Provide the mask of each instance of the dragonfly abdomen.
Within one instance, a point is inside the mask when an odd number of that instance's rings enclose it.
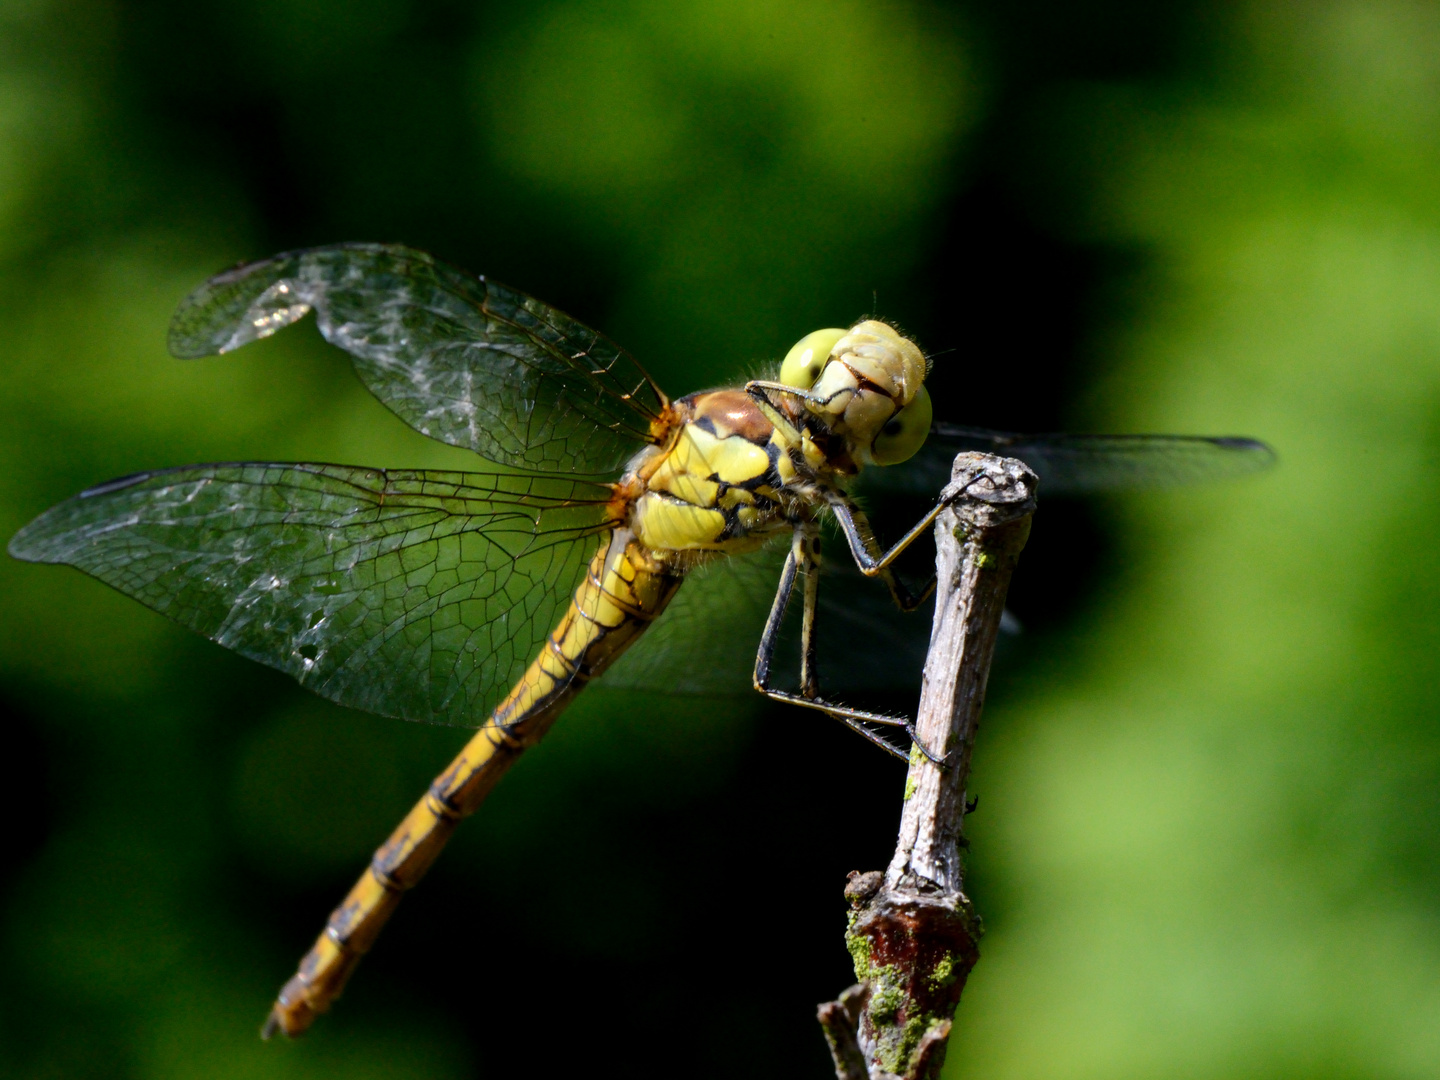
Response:
[[[372,859],[371,865],[330,917],[324,931],[279,994],[263,1032],[299,1035],[339,996],[350,973],[374,941],[404,892],[419,881],[463,818],[476,811],[516,758],[541,739],[571,700],[590,679],[602,673],[661,614],[683,579],[657,561],[627,530],[621,529],[594,556],[566,611],[541,650],[486,723],[427,791]]]

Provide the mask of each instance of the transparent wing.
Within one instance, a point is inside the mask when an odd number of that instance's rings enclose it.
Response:
[[[1270,447],[1251,439],[1148,435],[1019,435],[937,423],[923,451],[902,466],[866,469],[858,479],[861,491],[935,498],[949,481],[953,457],[964,449],[991,452],[1024,459],[1040,475],[1043,495],[1156,489],[1235,477],[1270,467],[1276,458]],[[778,584],[786,549],[784,544],[766,551],[719,560],[695,572],[653,628],[598,683],[603,686],[682,693],[749,693],[757,645]],[[932,620],[932,604],[912,613],[899,612],[880,583],[862,577],[840,544],[828,543],[817,614],[817,656],[821,686],[828,692],[881,692],[918,688]],[[777,650],[777,683],[798,670],[797,598]]]
[[[565,605],[607,525],[604,506],[609,488],[567,478],[389,470],[309,464],[228,464],[187,467],[131,476],[91,489],[47,511],[12,538],[9,552],[20,559],[72,565],[230,649],[288,673],[314,692],[347,706],[413,720],[477,727],[531,659]]]
[[[752,675],[759,642],[778,584],[789,541],[759,552],[721,559],[690,573],[683,587],[654,626],[595,684],[606,688],[703,695],[753,695]],[[842,547],[830,546],[835,553],[824,562],[817,614],[817,658],[819,679],[828,693],[893,691],[918,688],[930,631],[931,605],[911,613],[899,612],[882,584],[862,577]],[[800,597],[796,592],[777,648],[774,674],[777,686],[794,686],[798,677]]]
[[[443,263],[426,254],[396,245],[346,244],[287,253],[218,274],[183,301],[172,321],[169,344],[175,356],[194,357],[226,352],[272,334],[314,310],[322,336],[351,354],[358,374],[375,396],[415,429],[438,440],[471,449],[496,463],[545,471],[610,476],[658,430],[669,402],[631,355],[596,332],[525,294]]]
[[[787,547],[778,547],[750,554],[723,558],[692,571],[663,614],[595,684],[610,689],[637,689],[685,694],[752,694],[751,676],[760,639],[776,590]]]
[[[860,487],[933,497],[949,482],[953,457],[964,449],[999,454],[1024,460],[1040,477],[1040,496],[1153,490],[1230,479],[1272,467],[1277,457],[1268,445],[1250,438],[1165,435],[1025,435],[936,423],[922,451],[903,465],[865,471]]]

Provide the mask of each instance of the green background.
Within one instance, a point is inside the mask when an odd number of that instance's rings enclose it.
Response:
[[[1255,434],[1278,446],[1283,463],[1267,477],[1217,488],[1072,506],[1043,503],[1012,597],[1026,629],[997,668],[975,765],[971,887],[989,930],[959,1013],[947,1076],[974,1078],[1434,1077],[1440,1070],[1440,558],[1440,7],[1411,2],[938,4],[813,0],[470,4],[413,0],[0,0],[0,533],[86,485],[137,469],[202,460],[275,458],[411,466],[463,461],[386,414],[307,325],[221,360],[171,361],[162,347],[168,315],[183,294],[219,267],[294,246],[348,239],[406,241],[540,296],[620,339],[677,394],[736,377],[810,330],[878,311],[938,353],[937,413],[989,426]],[[255,1035],[269,1001],[369,853],[459,744],[458,733],[347,713],[178,629],[72,571],[0,561],[5,856],[0,861],[0,1073],[21,1077],[446,1077],[507,1075],[827,1076],[813,1005],[845,987],[844,872],[883,865],[893,840],[904,770],[835,725],[752,703],[590,693],[503,785],[389,927],[339,1006],[303,1042],[262,1044]]]

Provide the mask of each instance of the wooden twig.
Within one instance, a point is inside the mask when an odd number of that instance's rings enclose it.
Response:
[[[817,1015],[831,1052],[838,1080],[868,1080],[867,1062],[858,1044],[857,1032],[865,1006],[869,997],[869,988],[864,984],[856,984],[842,993],[838,1000],[824,1003],[818,1007]]]
[[[936,607],[916,727],[920,740],[945,762],[938,766],[917,751],[912,752],[897,847],[887,872],[852,875],[845,894],[852,904],[846,938],[861,988],[819,1008],[840,1080],[936,1080],[943,1064],[952,1019],[967,977],[978,957],[979,921],[963,891],[963,824],[969,766],[993,652],[1012,572],[1027,538],[1035,503],[1036,475],[1020,461],[967,452],[957,457],[945,495],[951,503],[937,520],[937,580]],[[858,1071],[853,1044],[866,1071]]]

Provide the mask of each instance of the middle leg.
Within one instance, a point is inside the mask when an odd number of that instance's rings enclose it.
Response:
[[[932,762],[943,763],[943,759],[936,756],[919,739],[913,723],[908,719],[856,709],[823,700],[820,696],[815,661],[815,615],[818,596],[818,536],[814,531],[796,528],[757,654],[753,679],[755,689],[772,699],[823,712],[839,720],[864,737],[904,761],[910,756],[864,725],[871,724],[903,728],[917,748]],[[797,573],[805,573],[801,652],[801,690],[799,694],[772,689],[770,685],[770,670],[783,618],[794,590]]]

